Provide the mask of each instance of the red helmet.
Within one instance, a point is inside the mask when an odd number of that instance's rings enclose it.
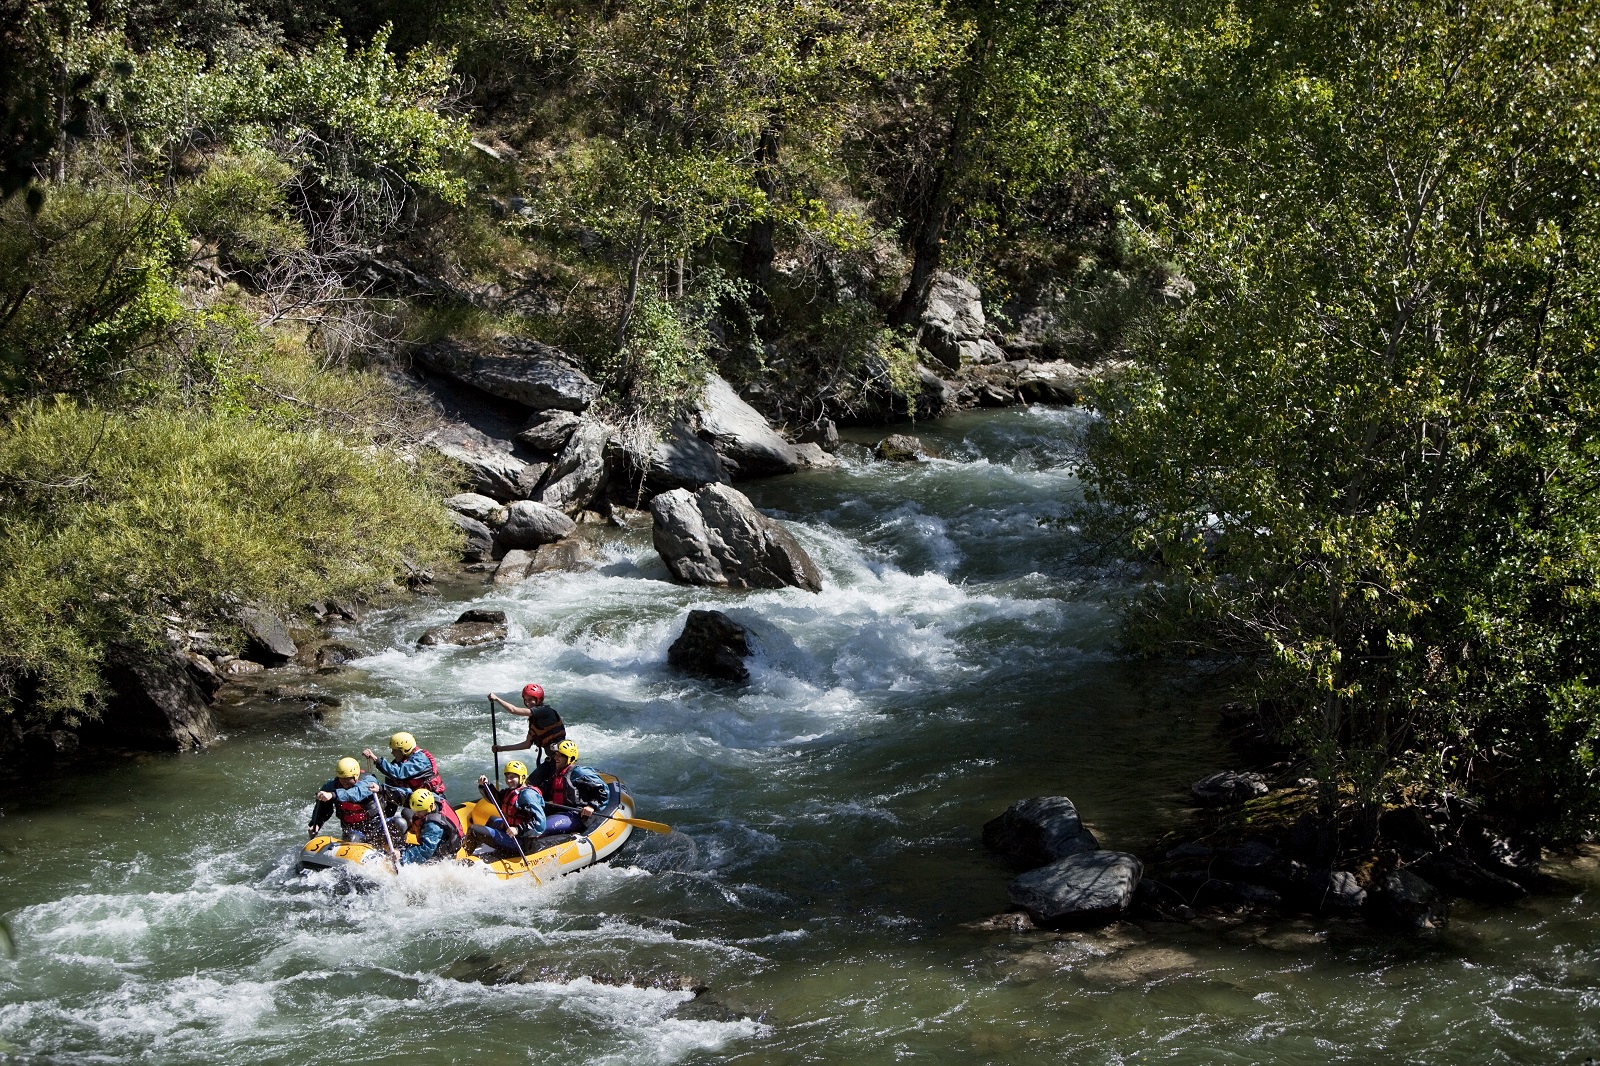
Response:
[[[542,704],[544,700],[544,691],[540,685],[531,683],[524,686],[522,690],[522,696],[524,701],[531,700],[537,704]]]

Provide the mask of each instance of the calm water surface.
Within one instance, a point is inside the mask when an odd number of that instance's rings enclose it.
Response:
[[[1210,730],[1208,684],[1117,656],[1111,607],[1120,576],[1084,566],[1068,515],[1081,413],[1035,407],[918,427],[946,458],[917,466],[847,465],[749,487],[757,504],[787,521],[826,574],[824,592],[721,593],[673,586],[644,532],[610,537],[597,573],[544,576],[511,590],[466,589],[370,617],[346,635],[370,653],[329,685],[345,703],[321,725],[238,725],[208,754],[119,763],[6,802],[0,824],[0,910],[16,939],[15,958],[0,958],[0,1060],[24,1063],[547,1063],[1378,1063],[1577,1062],[1600,1051],[1600,950],[1593,865],[1570,865],[1571,892],[1500,911],[1458,909],[1455,927],[1432,943],[1401,942],[1346,923],[1298,921],[1219,928],[1126,924],[1084,935],[994,933],[970,926],[1006,908],[1007,870],[978,846],[981,823],[1028,794],[1070,794],[1107,846],[1139,848],[1185,817],[1187,783],[1229,762]],[[673,838],[645,838],[618,862],[540,888],[427,867],[364,893],[293,872],[310,799],[336,759],[407,728],[439,757],[455,799],[490,762],[485,691],[513,694],[528,679],[544,684],[590,763],[626,779],[644,816],[673,824]],[[721,608],[749,628],[758,647],[750,685],[736,689],[669,674],[664,655],[689,607]],[[469,602],[506,609],[515,623],[508,643],[485,649],[417,649],[422,629],[454,618]]]

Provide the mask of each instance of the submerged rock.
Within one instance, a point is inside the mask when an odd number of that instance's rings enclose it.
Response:
[[[431,628],[418,640],[419,646],[452,645],[470,647],[503,641],[508,633],[507,617],[502,610],[471,609],[463,613],[453,624]]]
[[[1142,862],[1132,854],[1100,850],[1079,853],[1020,875],[1011,882],[1008,892],[1013,903],[1027,911],[1037,925],[1055,928],[1099,924],[1114,920],[1126,911],[1133,898],[1143,872]]]
[[[740,588],[777,588],[791,586],[819,592],[822,578],[813,561],[791,534],[775,521],[761,514],[742,493],[726,485],[709,485],[692,494],[682,488],[658,495],[650,501],[654,545],[676,578],[688,584]]]
[[[1065,796],[1027,798],[1015,803],[999,816],[984,825],[982,839],[986,847],[1024,866],[1040,866],[1081,852],[1097,850],[1100,845],[1091,832],[1083,826],[1073,802]]]
[[[668,649],[668,662],[677,668],[705,676],[740,682],[748,680],[749,672],[742,660],[751,653],[745,629],[722,612],[696,609],[690,611],[681,634]]]

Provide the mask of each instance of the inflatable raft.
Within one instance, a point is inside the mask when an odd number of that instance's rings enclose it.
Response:
[[[584,832],[542,836],[524,841],[525,857],[514,854],[508,856],[482,846],[473,851],[464,845],[453,860],[464,865],[485,867],[501,879],[530,877],[538,884],[611,858],[625,844],[635,827],[610,815],[634,816],[634,803],[622,782],[609,774],[600,774],[609,791],[606,799],[587,820]],[[336,836],[320,835],[306,842],[299,856],[299,866],[302,871],[341,869],[366,873],[393,874],[383,843],[345,841]],[[474,802],[454,807],[464,828],[485,824],[496,815],[495,806],[481,797]],[[415,843],[415,835],[407,834],[406,843]]]

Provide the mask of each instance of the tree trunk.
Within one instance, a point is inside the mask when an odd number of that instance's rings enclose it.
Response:
[[[769,210],[764,217],[753,220],[748,226],[740,263],[740,276],[755,288],[754,302],[764,306],[768,303],[767,290],[771,282],[775,257],[775,230]],[[762,131],[756,155],[757,166],[755,176],[757,186],[766,196],[770,205],[776,194],[778,186],[776,167],[780,145],[781,127],[770,126]]]

